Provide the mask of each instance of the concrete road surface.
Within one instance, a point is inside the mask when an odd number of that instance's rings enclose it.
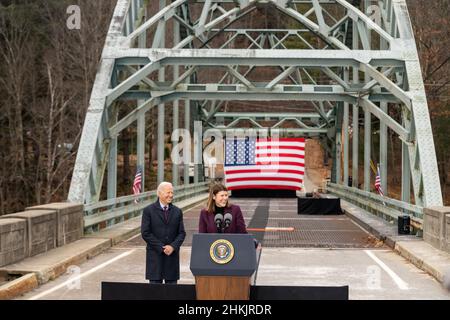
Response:
[[[446,292],[436,280],[423,272],[390,250],[380,249],[361,250],[357,249],[315,249],[293,248],[263,248],[257,279],[257,285],[321,286],[336,286],[349,285],[350,299],[450,299],[450,293]],[[145,247],[130,246],[110,249],[105,253],[79,266],[79,270],[71,274],[67,274],[42,286],[19,299],[51,299],[55,300],[66,299],[100,299],[101,295],[100,285],[102,281],[130,282],[146,282],[144,278],[145,262]],[[182,247],[181,254],[181,278],[179,283],[188,284],[194,284],[194,279],[189,269],[190,247]]]
[[[450,293],[444,290],[437,281],[382,244],[344,215],[330,216],[306,216],[297,214],[296,199],[264,199],[231,199],[241,206],[249,230],[265,230],[265,226],[281,229],[269,232],[249,231],[263,244],[263,248],[257,278],[256,285],[317,286],[349,286],[350,299],[450,299]],[[19,299],[101,299],[101,281],[130,282],[147,282],[144,278],[145,262],[145,244],[139,234],[78,266],[72,266],[69,273],[45,284]],[[181,251],[181,278],[179,283],[194,284],[194,279],[189,268],[192,234],[197,232],[200,205],[184,213],[187,236]]]

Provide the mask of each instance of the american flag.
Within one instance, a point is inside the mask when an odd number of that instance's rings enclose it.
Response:
[[[140,194],[142,190],[142,170],[140,166],[138,166],[135,176],[133,184],[133,194],[136,195]],[[139,199],[135,199],[136,204],[138,200]]]
[[[252,137],[245,138],[226,139],[225,144],[225,163],[224,170],[226,187],[231,190],[244,189],[280,189],[301,190],[303,187],[305,147],[305,138],[276,138],[263,139]]]
[[[379,166],[377,166],[377,174],[375,180],[375,187],[378,192],[381,196],[385,196],[384,195],[381,185],[381,181],[380,172]]]

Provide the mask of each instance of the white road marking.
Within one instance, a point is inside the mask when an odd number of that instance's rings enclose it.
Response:
[[[311,218],[293,217],[278,217],[274,218],[268,218],[268,220],[296,220],[315,221],[346,221],[349,219],[345,218],[333,218],[319,217]]]
[[[135,251],[135,249],[134,249],[123,253],[97,266],[93,268],[88,271],[70,279],[54,287],[34,296],[28,299],[29,300],[35,300],[39,299],[68,285],[74,282],[75,281],[87,276],[113,263],[129,255]]]
[[[267,220],[281,220],[310,221],[348,221],[348,218],[317,218],[319,217],[313,218],[305,218],[287,217],[278,217],[274,218],[267,218]],[[196,217],[184,217],[183,220],[197,220],[200,218]],[[250,220],[254,217],[252,216],[250,217],[244,217],[245,220]]]
[[[378,258],[376,257],[374,253],[369,250],[364,250],[366,254],[374,260],[382,269],[386,271],[386,272],[393,280],[401,290],[409,290],[409,288],[408,284],[404,281],[392,270],[384,263]]]
[[[138,233],[137,234],[133,236],[128,239],[127,238],[124,242],[130,241],[131,240],[139,236],[141,236],[141,233],[140,232]]]

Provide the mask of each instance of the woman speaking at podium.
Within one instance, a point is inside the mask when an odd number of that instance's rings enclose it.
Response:
[[[199,222],[199,233],[231,233],[246,234],[247,232],[243,215],[239,206],[229,203],[228,198],[228,189],[222,184],[214,184],[210,189],[209,195],[207,203],[207,207],[201,210]]]

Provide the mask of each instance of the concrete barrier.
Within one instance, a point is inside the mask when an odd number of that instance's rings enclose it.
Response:
[[[449,240],[450,234],[449,221],[448,217],[450,216],[450,207],[432,207],[428,208],[424,208],[424,219],[423,228],[424,232],[423,237],[424,237],[424,241],[430,244],[434,247],[438,249],[450,252]]]
[[[26,222],[22,219],[6,218],[8,219],[0,219],[0,266],[8,265],[9,264],[14,263],[23,259],[27,256],[28,241],[27,236],[27,226]]]
[[[5,284],[0,286],[0,300],[7,300],[12,299],[20,295],[28,292],[38,287],[38,281],[36,275],[33,273],[28,273],[14,280],[9,281]]]
[[[83,214],[83,205],[79,204],[64,202],[57,203],[53,203],[30,207],[26,208],[26,211],[33,210],[52,210],[56,212],[57,224],[57,246],[60,247],[64,245],[75,241],[79,239],[83,236],[84,223]]]
[[[27,239],[28,237],[27,256],[29,257],[48,251],[56,247],[57,239],[57,229],[56,212],[49,210],[31,210],[29,211],[20,212],[2,216],[1,218],[15,218],[24,220],[27,224]]]

